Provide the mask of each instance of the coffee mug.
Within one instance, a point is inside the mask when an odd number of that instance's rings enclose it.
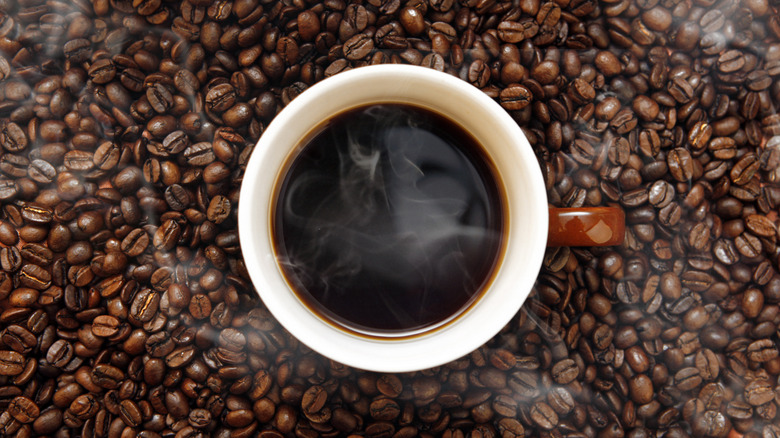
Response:
[[[550,209],[538,160],[519,126],[498,103],[470,84],[451,75],[426,68],[406,65],[375,65],[345,71],[314,84],[288,104],[270,123],[253,151],[243,178],[238,215],[239,238],[246,266],[258,294],[274,317],[296,338],[314,350],[338,362],[360,369],[385,372],[403,372],[439,366],[467,354],[494,337],[515,315],[534,286],[547,246],[618,245],[623,239],[625,218],[620,207]]]

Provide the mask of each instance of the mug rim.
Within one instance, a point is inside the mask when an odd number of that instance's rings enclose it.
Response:
[[[468,354],[495,336],[515,315],[530,292],[540,269],[547,240],[547,198],[540,167],[531,147],[519,126],[499,104],[471,84],[449,74],[418,66],[386,64],[355,68],[327,78],[313,85],[290,102],[271,122],[257,143],[247,164],[239,194],[238,221],[239,238],[246,266],[254,287],[264,304],[282,326],[308,347],[333,360],[356,368],[384,372],[404,372],[434,367]],[[491,285],[471,307],[454,321],[439,328],[413,336],[398,338],[375,338],[356,335],[338,328],[316,316],[290,288],[276,260],[269,224],[276,182],[290,155],[294,154],[310,131],[335,114],[365,103],[408,103],[426,107],[450,117],[456,111],[459,115],[451,118],[478,139],[496,166],[506,194],[507,206],[506,240],[501,264],[495,268]],[[523,200],[518,208],[517,192],[522,189]],[[491,139],[475,133],[481,128]],[[421,85],[428,87],[422,94],[418,92]],[[470,117],[481,120],[480,127]],[[452,102],[461,103],[455,111]],[[512,143],[510,147],[501,146],[506,142]]]

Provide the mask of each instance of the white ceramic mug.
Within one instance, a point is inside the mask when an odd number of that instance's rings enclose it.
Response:
[[[456,77],[427,68],[405,65],[378,65],[352,69],[316,83],[289,103],[270,123],[253,151],[242,182],[239,211],[239,236],[245,263],[257,292],[274,317],[294,336],[312,349],[338,362],[361,369],[386,372],[403,372],[438,366],[469,353],[492,338],[518,311],[533,287],[539,271],[548,241],[548,206],[545,188],[539,164],[523,132],[501,106],[478,89]],[[339,328],[321,318],[304,305],[289,286],[278,263],[271,234],[271,215],[274,193],[287,163],[310,133],[328,119],[348,109],[377,103],[403,103],[430,109],[447,117],[462,127],[480,142],[492,161],[507,197],[504,252],[490,285],[466,311],[447,324],[407,337],[362,336]]]

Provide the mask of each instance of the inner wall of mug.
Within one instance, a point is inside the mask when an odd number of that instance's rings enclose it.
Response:
[[[390,371],[418,369],[439,364],[466,354],[484,343],[505,325],[521,306],[531,288],[540,268],[547,235],[547,203],[539,166],[521,130],[500,106],[471,85],[451,76],[418,67],[385,65],[360,68],[334,76],[313,86],[290,103],[270,124],[253,153],[247,174],[242,185],[250,185],[242,195],[242,207],[248,204],[245,195],[251,199],[251,211],[239,211],[241,217],[251,216],[252,232],[241,240],[250,240],[244,250],[253,281],[268,308],[293,335],[316,351],[346,364],[362,368]],[[270,292],[290,288],[275,259],[272,239],[269,233],[274,189],[285,164],[295,152],[292,145],[300,145],[313,129],[332,116],[354,107],[383,102],[402,103],[424,107],[445,115],[468,131],[483,145],[494,164],[507,196],[507,221],[504,227],[507,234],[502,264],[497,267],[492,284],[455,323],[402,340],[360,337],[324,322],[303,304],[293,292],[283,294]],[[252,164],[256,160],[262,163],[262,170]],[[252,270],[255,262],[263,273]],[[363,354],[350,352],[363,347]]]

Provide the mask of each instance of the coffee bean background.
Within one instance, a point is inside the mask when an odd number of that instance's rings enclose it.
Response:
[[[777,226],[780,201],[780,4],[772,0],[197,0],[0,0],[0,435],[70,437],[417,437],[685,437],[780,437],[780,273]],[[629,221],[624,245],[614,248],[558,248],[548,250],[534,290],[522,310],[495,338],[472,354],[438,368],[407,374],[379,374],[352,369],[318,356],[284,331],[254,296],[241,255],[235,222],[242,174],[254,144],[278,111],[320,79],[363,65],[389,62],[417,64],[454,74],[498,101],[525,131],[539,159],[551,203],[556,206],[623,205]]]

